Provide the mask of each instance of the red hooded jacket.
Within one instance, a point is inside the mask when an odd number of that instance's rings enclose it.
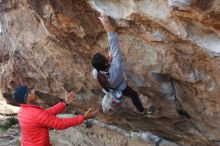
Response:
[[[73,117],[74,118],[60,118],[56,117],[57,114],[62,112],[63,111],[65,106],[64,103],[60,102],[54,106],[49,108],[45,110],[42,107],[34,105],[28,104],[21,104],[21,108],[18,113],[18,116],[19,124],[21,128],[21,146],[50,146],[48,129],[50,128],[59,129],[57,130],[63,129],[80,124],[84,121],[84,119],[82,115]]]

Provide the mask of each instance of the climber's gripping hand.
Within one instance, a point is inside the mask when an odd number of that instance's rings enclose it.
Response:
[[[113,32],[114,31],[113,27],[112,27],[108,17],[106,14],[102,13],[101,13],[100,17],[98,17],[102,23],[104,27],[107,32]]]

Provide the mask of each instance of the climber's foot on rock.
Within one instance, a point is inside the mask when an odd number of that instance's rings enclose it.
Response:
[[[153,117],[154,114],[156,109],[155,108],[153,105],[151,106],[147,109],[146,109],[142,112],[140,114],[141,117],[149,117],[149,118]]]

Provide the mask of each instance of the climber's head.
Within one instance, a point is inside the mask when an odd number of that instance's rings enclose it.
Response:
[[[107,71],[109,69],[111,60],[112,59],[111,54],[109,51],[104,51],[102,52],[96,53],[93,57],[91,61],[92,64],[95,69],[99,71]]]
[[[19,104],[29,103],[33,103],[35,102],[37,98],[35,94],[35,90],[31,89],[33,90],[28,91],[28,88],[25,86],[19,86],[15,88],[12,94],[12,98]]]

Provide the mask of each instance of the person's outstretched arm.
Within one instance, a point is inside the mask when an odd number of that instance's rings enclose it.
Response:
[[[120,47],[118,39],[115,32],[114,31],[114,30],[109,21],[109,20],[108,16],[107,16],[103,14],[101,14],[101,16],[99,18],[101,21],[108,35],[108,37],[109,47],[112,54],[112,64],[121,64],[122,61],[121,56]]]
[[[115,32],[111,25],[107,16],[102,14],[101,13],[101,17],[99,17],[108,35],[108,38],[110,50],[112,54],[112,59],[109,71],[109,77],[108,81],[112,88],[117,88],[124,79],[123,77],[123,73],[122,60],[120,48],[119,42]]]
[[[108,37],[109,47],[112,54],[112,63],[115,64],[120,64],[122,63],[121,54],[119,43],[118,39],[115,33],[116,32],[108,32]]]
[[[35,119],[39,126],[45,126],[43,127],[53,128],[59,130],[65,129],[70,127],[78,125],[82,123],[83,123],[84,120],[92,118],[98,115],[98,111],[96,111],[92,112],[90,108],[84,115],[81,115],[70,118],[59,118],[54,115],[52,115],[47,112],[43,110],[42,110],[37,113],[36,114]]]
[[[54,115],[47,113],[49,112],[43,111],[39,113],[38,116],[35,117],[35,119],[41,127],[42,126],[50,128],[53,128],[59,130],[68,128],[72,126],[78,125],[82,123],[83,123],[84,119],[82,115],[73,117],[74,118],[59,118]]]
[[[56,115],[62,112],[63,112],[63,111],[65,107],[64,103],[62,102],[60,102],[55,105],[51,107],[46,109],[45,111],[49,113],[49,114]]]
[[[45,110],[49,113],[49,114],[56,115],[62,112],[63,112],[63,111],[65,107],[65,103],[66,105],[69,104],[73,101],[75,94],[74,92],[70,92],[70,94],[69,92],[65,98],[64,102],[60,102],[57,104]]]

